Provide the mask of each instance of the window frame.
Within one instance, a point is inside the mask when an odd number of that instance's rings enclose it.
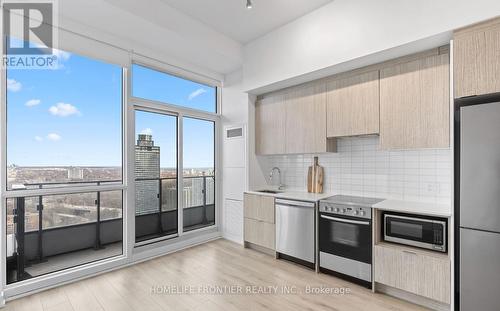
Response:
[[[128,202],[127,189],[128,172],[127,164],[129,160],[127,152],[127,137],[126,133],[128,126],[127,110],[128,96],[128,82],[127,78],[130,64],[126,66],[113,62],[113,58],[105,54],[98,58],[87,51],[69,48],[65,51],[93,60],[119,66],[121,70],[121,104],[120,109],[121,135],[121,168],[122,174],[121,183],[113,183],[101,185],[96,184],[75,186],[19,190],[7,189],[7,85],[7,69],[1,66],[0,73],[1,92],[0,97],[0,170],[0,205],[1,229],[6,228],[6,199],[14,199],[18,197],[29,197],[74,194],[111,191],[122,191],[122,254],[93,262],[81,264],[64,270],[52,272],[47,274],[9,284],[7,284],[6,273],[6,232],[0,232],[0,307],[4,298],[23,294],[27,292],[39,289],[83,276],[94,271],[101,271],[124,265],[128,262],[131,254],[128,238],[129,224],[128,216],[125,211],[129,209],[130,203]],[[7,39],[2,31],[0,47],[2,55],[6,55],[5,43]],[[78,39],[95,41],[92,39],[73,34]]]
[[[222,223],[222,164],[221,160],[222,136],[221,102],[222,76],[190,65],[185,66],[196,71],[187,70],[131,51],[125,48],[74,32],[59,28],[59,32],[70,42],[63,50],[100,61],[122,66],[122,184],[57,188],[47,188],[42,191],[34,190],[19,190],[7,192],[6,123],[6,82],[7,71],[0,65],[0,228],[6,229],[6,216],[5,201],[10,197],[92,192],[121,190],[123,194],[122,206],[123,236],[122,255],[100,260],[7,285],[6,280],[6,232],[0,232],[0,307],[8,300],[13,299],[30,293],[88,277],[176,251],[193,244],[212,240],[219,237]],[[135,247],[135,190],[133,186],[135,177],[135,122],[134,118],[135,106],[143,110],[148,108],[162,112],[168,111],[178,113],[178,128],[182,129],[183,116],[213,121],[215,125],[215,139],[214,143],[215,155],[215,225],[179,234],[176,238],[159,241],[157,243]],[[134,63],[186,79],[216,87],[216,113],[207,112],[178,106],[131,97],[131,81],[132,67]],[[5,39],[0,22],[0,52],[5,50]],[[101,45],[104,49],[99,52],[88,47],[91,42]],[[179,231],[183,228],[182,213],[178,213],[180,222]],[[178,158],[182,158],[182,147],[178,145]],[[181,193],[178,197],[178,203],[182,198],[182,190],[178,187]],[[182,138],[182,133],[178,130],[178,140]],[[181,173],[177,183],[183,182]],[[113,61],[120,55],[121,62]],[[177,170],[184,169],[179,165]]]
[[[158,66],[157,62],[144,62],[144,60],[138,60],[134,59],[131,64],[131,84],[133,84],[133,67],[136,65],[156,72],[162,74],[200,84],[209,87],[214,88],[215,94],[215,112],[206,111],[188,107],[183,105],[159,100],[149,99],[133,95],[133,86],[131,86],[131,93],[130,97],[133,99],[141,99],[158,103],[163,103],[174,108],[177,107],[196,112],[201,112],[212,115],[220,115],[220,110],[218,96],[220,84],[208,78],[190,72],[184,71],[176,67],[170,65],[162,64],[164,66]],[[177,68],[177,70],[173,70],[172,68]],[[161,68],[163,67],[169,67],[167,68]]]
[[[129,70],[128,74],[129,88],[129,108],[134,112],[138,110],[174,115],[178,116],[177,131],[177,164],[178,176],[177,180],[178,186],[178,231],[176,236],[168,236],[141,242],[134,243],[134,248],[137,249],[144,245],[168,243],[168,241],[174,239],[220,229],[221,219],[221,178],[222,165],[221,160],[221,139],[222,135],[221,118],[221,84],[220,82],[198,74],[184,70],[180,68],[138,55],[134,54],[132,58],[130,66],[137,65],[163,73],[206,85],[215,88],[216,113],[180,106],[175,104],[138,97],[134,97],[132,93],[133,70]],[[183,135],[184,131],[183,122],[185,117],[214,122],[214,160],[215,192],[214,196],[215,214],[215,224],[192,230],[184,231],[183,224],[183,210],[181,204],[184,200],[184,195],[183,190],[179,185],[184,185],[184,178],[182,173],[184,169],[183,148]],[[135,136],[135,120],[133,120],[131,125]],[[135,168],[129,168],[130,175],[135,174]],[[133,180],[129,180],[129,184],[133,186]],[[128,139],[132,141],[135,137],[133,136]],[[132,151],[131,156],[135,156]],[[135,200],[135,188],[134,190],[134,198]]]
[[[134,176],[133,183],[131,183],[134,193],[134,207],[133,211],[134,217],[134,247],[155,243],[160,241],[167,240],[175,238],[179,236],[179,228],[177,229],[177,233],[166,235],[159,237],[137,242],[137,238],[135,234],[135,216],[136,218],[135,203],[136,198],[135,195],[135,182],[136,184],[135,175],[135,141],[137,133],[136,131],[135,120],[136,112],[143,112],[157,114],[163,116],[171,116],[176,118],[176,145],[178,150],[179,146],[179,118],[176,113],[166,112],[144,107],[135,107],[134,105],[133,110],[133,129],[134,135],[133,146],[130,147],[134,149],[133,156],[134,156],[133,161],[134,168],[131,172]],[[176,182],[177,192],[177,196],[179,195],[179,154],[177,149],[176,157],[177,178]],[[177,218],[179,218],[179,204],[177,203]],[[179,196],[176,201],[179,202]]]
[[[217,193],[219,186],[218,182],[218,178],[215,173],[216,171],[217,161],[216,154],[217,152],[216,147],[217,133],[216,126],[217,126],[215,121],[205,119],[201,119],[188,116],[184,115],[183,120],[187,118],[202,121],[209,122],[213,122],[214,145],[213,148],[214,162],[213,160],[214,170],[214,208],[215,216],[214,225],[209,225],[205,227],[209,227],[213,226],[217,224]],[[178,205],[179,205],[183,214],[186,207],[183,206],[184,201],[184,197],[181,197],[182,201],[178,201]],[[186,233],[206,228],[204,227],[197,229],[188,230],[184,231],[184,224],[182,223],[184,233]],[[182,176],[184,174],[182,170]],[[184,175],[183,179],[184,181]]]

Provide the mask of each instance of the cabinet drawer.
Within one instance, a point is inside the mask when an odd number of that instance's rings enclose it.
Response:
[[[265,222],[247,218],[245,218],[244,223],[244,237],[245,241],[261,246],[274,250],[275,248],[275,225]]]
[[[379,283],[403,290],[432,299],[449,304],[450,302],[450,276],[451,270],[449,257],[443,256],[444,257],[428,255],[417,252],[409,251],[397,246],[385,246],[375,245],[374,250],[375,257],[374,260],[375,265],[374,270],[375,281]]]
[[[273,224],[275,223],[275,216],[274,197],[268,196],[263,196],[251,194],[244,194],[244,217]]]

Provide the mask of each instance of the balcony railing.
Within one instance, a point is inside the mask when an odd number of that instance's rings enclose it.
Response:
[[[15,242],[13,246],[13,254],[11,258],[15,260],[16,279],[21,280],[27,277],[24,270],[27,262],[34,263],[41,262],[52,256],[92,248],[98,250],[111,243],[115,243],[122,240],[122,213],[117,217],[109,217],[102,219],[102,202],[102,194],[109,191],[86,193],[95,197],[92,208],[92,214],[95,209],[95,218],[76,224],[54,226],[47,228],[44,224],[44,197],[51,197],[41,195],[29,198],[32,204],[36,203],[37,221],[37,227],[34,231],[26,227],[26,203],[27,197],[18,197],[14,198],[13,220],[15,224],[14,232]],[[207,188],[211,190],[216,186],[214,176],[186,176],[184,180],[183,190],[185,195],[189,194],[194,197],[186,198],[180,205],[177,199],[177,177],[149,179],[137,179],[136,182],[149,180],[158,182],[156,197],[157,202],[150,202],[152,211],[136,213],[136,235],[138,242],[156,234],[170,233],[177,232],[177,206],[182,206],[184,213],[184,231],[214,223],[214,191],[208,194]],[[25,185],[27,189],[42,189],[50,187],[61,187],[69,184],[96,185],[122,182],[117,180],[110,181],[96,181],[57,183],[34,183]],[[71,242],[58,240],[71,237]],[[170,197],[167,196],[166,189],[170,190]],[[175,202],[169,201],[175,197]],[[175,189],[175,196],[171,195]],[[196,189],[202,193],[195,193]]]

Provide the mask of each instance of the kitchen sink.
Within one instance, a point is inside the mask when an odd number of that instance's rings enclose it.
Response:
[[[266,193],[273,194],[277,194],[282,192],[283,191],[268,190],[259,190],[256,192]]]

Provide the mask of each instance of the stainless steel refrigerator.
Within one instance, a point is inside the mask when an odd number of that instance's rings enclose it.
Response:
[[[456,158],[458,165],[459,192],[456,197],[458,203],[456,207],[457,235],[457,255],[456,294],[456,302],[460,310],[500,311],[500,97],[494,96],[485,96],[456,101],[456,139],[458,153]]]

